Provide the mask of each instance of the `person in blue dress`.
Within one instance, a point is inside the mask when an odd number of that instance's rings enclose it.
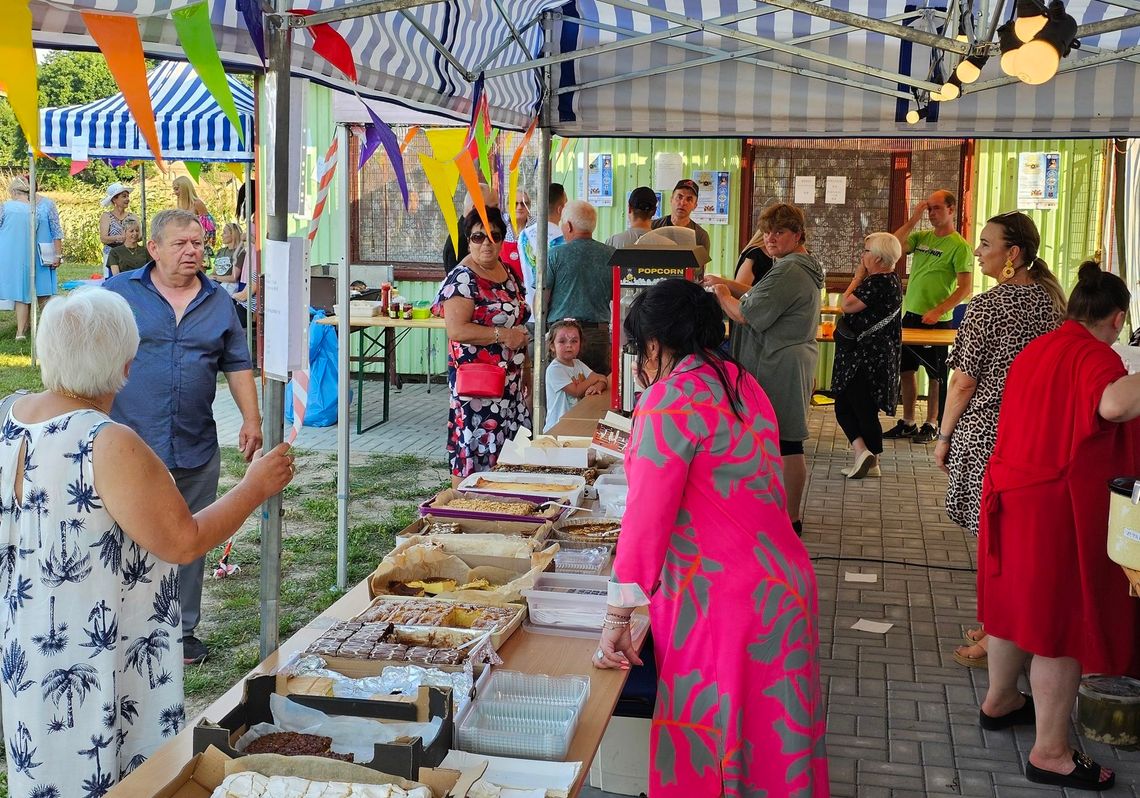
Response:
[[[31,219],[30,190],[28,182],[24,177],[16,177],[9,184],[9,199],[0,206],[0,252],[4,254],[0,272],[0,299],[16,302],[16,340],[25,340],[29,323],[31,296],[30,274],[32,253],[30,223]],[[38,203],[36,211],[35,292],[41,304],[56,293],[57,285],[55,268],[56,260],[45,264],[38,244],[52,244],[52,252],[58,252],[53,243],[62,238],[62,231],[55,228],[47,203]]]

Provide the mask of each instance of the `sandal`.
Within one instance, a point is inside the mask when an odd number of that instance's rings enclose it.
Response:
[[[988,715],[980,709],[979,714],[979,723],[982,728],[991,731],[1002,730],[1018,725],[1029,725],[1035,723],[1035,706],[1031,695],[1022,693],[1025,699],[1023,705],[1017,709],[997,717]]]
[[[1026,765],[1026,777],[1031,782],[1073,789],[1096,791],[1103,791],[1113,788],[1115,781],[1115,773],[1110,770],[1108,779],[1100,780],[1102,767],[1085,754],[1075,751],[1072,756],[1076,767],[1068,775],[1045,770],[1037,767],[1027,760]]]
[[[966,629],[963,633],[963,639],[967,645],[971,646],[979,644],[987,635],[983,626],[976,629]]]
[[[988,668],[988,655],[984,646],[980,642],[969,646],[959,646],[953,653],[953,657],[954,661],[963,666],[974,668]],[[974,649],[981,649],[981,656],[970,656],[967,652]]]

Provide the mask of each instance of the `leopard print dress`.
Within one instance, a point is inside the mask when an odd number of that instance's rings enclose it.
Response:
[[[1034,339],[1057,328],[1064,318],[1045,289],[1038,284],[1020,285],[1001,284],[971,299],[958,329],[947,367],[962,372],[977,380],[977,387],[953,432],[947,464],[949,475],[946,498],[947,513],[953,521],[976,535],[978,531],[983,476],[996,442],[999,409],[1009,366],[1025,346]]]

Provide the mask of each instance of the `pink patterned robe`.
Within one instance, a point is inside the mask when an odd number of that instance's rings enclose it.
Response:
[[[659,678],[651,736],[650,796],[767,796],[829,796],[825,738],[825,716],[819,679],[816,581],[806,549],[794,534],[786,513],[774,409],[756,381],[746,372],[741,382],[744,424],[736,417],[711,365],[687,356],[668,377],[647,389],[638,403],[625,462],[630,489],[609,601],[626,606],[649,603]],[[736,381],[737,367],[726,363],[731,380]]]

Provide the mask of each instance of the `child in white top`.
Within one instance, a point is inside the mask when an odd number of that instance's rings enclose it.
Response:
[[[608,377],[592,372],[578,357],[582,338],[582,328],[575,319],[561,319],[550,326],[546,337],[547,347],[553,359],[547,368],[545,379],[548,408],[544,432],[548,432],[560,419],[583,396],[600,394],[607,389]]]

